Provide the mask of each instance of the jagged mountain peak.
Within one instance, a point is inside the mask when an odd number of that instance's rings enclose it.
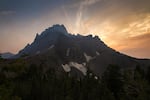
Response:
[[[58,38],[58,35],[62,34],[65,35],[69,35],[67,31],[67,30],[63,24],[62,25],[57,24],[53,25],[53,26],[46,29],[40,34],[37,33],[35,38],[34,41],[39,41],[44,38],[45,39],[46,38],[50,38],[47,40],[51,40],[53,38],[54,40],[57,36]]]
[[[57,24],[53,25],[52,27],[50,27],[43,32],[59,32],[64,34],[68,34],[66,27],[62,24],[63,25]]]
[[[67,30],[64,25],[55,24],[54,26],[53,24],[53,26],[46,29],[40,34],[37,33],[35,38],[33,42],[32,43],[27,45],[24,49],[20,50],[18,54],[16,55],[20,56],[26,54],[33,55],[38,53],[36,52],[42,52],[46,50],[51,47],[51,45],[59,44],[58,43],[60,40],[62,43],[66,43],[64,42],[66,41],[70,43],[71,42],[73,43],[69,45],[78,44],[83,44],[81,43],[82,41],[84,46],[86,44],[93,44],[93,46],[91,45],[93,48],[93,49],[98,47],[94,45],[98,45],[99,42],[102,48],[105,48],[105,44],[102,42],[98,36],[94,36],[90,35],[84,36],[77,34],[79,35],[74,35],[67,32]]]

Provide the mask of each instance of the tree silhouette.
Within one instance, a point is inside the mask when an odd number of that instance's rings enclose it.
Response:
[[[120,70],[120,67],[115,65],[109,65],[104,73],[102,77],[102,83],[103,81],[105,85],[106,83],[106,85],[111,92],[112,92],[116,99],[118,99],[120,95],[121,91],[122,93],[123,85],[123,77]]]

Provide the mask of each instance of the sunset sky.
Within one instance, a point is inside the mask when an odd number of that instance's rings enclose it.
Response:
[[[36,33],[40,33],[46,29],[54,24],[64,24],[66,27],[69,33],[75,34],[79,33],[83,35],[93,34],[94,35],[98,35],[101,39],[103,41],[109,46],[114,49],[131,56],[141,58],[150,58],[150,0],[0,0],[0,52],[8,52],[17,53],[21,49],[28,43],[30,43],[34,40]]]

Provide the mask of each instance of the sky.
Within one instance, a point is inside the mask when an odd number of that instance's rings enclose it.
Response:
[[[109,46],[114,49],[125,54],[135,57],[142,58],[150,58],[150,0],[0,0],[0,52],[9,52],[16,53],[23,48],[29,43],[32,43],[37,33],[41,34],[40,33],[46,29],[54,24],[64,24],[70,34],[78,34],[86,35],[90,34],[99,36],[101,40],[105,42]]]

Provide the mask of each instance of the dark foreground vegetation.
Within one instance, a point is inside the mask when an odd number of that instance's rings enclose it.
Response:
[[[139,66],[138,66],[133,70],[121,70],[119,66],[113,65],[109,65],[106,70],[102,75],[101,77],[97,77],[96,75],[89,70],[86,76],[85,76],[81,79],[73,77],[70,76],[69,73],[64,73],[61,77],[56,76],[56,71],[53,69],[48,70],[46,73],[42,73],[41,69],[45,66],[37,67],[33,64],[27,64],[22,60],[19,59],[9,63],[5,64],[3,59],[0,59],[0,100],[150,100],[150,68],[149,66],[149,70],[145,71]]]

